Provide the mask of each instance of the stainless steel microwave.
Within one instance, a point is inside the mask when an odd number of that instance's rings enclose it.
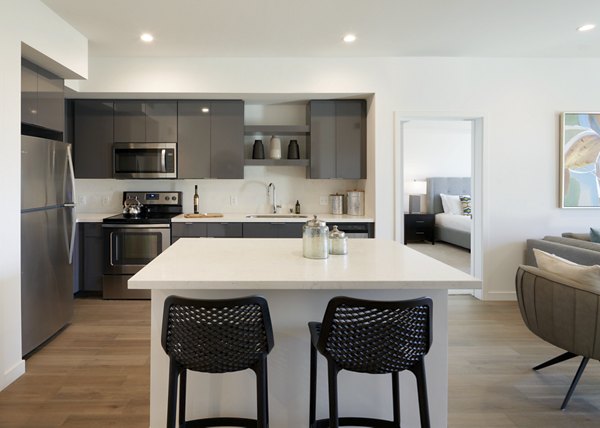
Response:
[[[174,178],[177,178],[177,143],[113,143],[113,177],[120,179]]]

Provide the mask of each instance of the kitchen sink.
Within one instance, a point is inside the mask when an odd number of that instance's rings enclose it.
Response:
[[[246,218],[298,218],[308,218],[308,216],[306,215],[294,214],[253,214],[249,215],[246,215]]]

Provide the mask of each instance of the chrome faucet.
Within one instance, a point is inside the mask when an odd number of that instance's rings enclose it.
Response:
[[[272,199],[272,213],[275,214],[277,213],[277,209],[282,207],[280,206],[282,205],[277,205],[276,198],[276,189],[274,183],[270,182],[267,188],[268,192],[268,194],[271,193]]]

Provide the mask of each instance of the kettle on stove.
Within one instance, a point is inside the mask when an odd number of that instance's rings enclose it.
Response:
[[[136,195],[136,197],[128,197],[124,202],[123,210],[123,214],[127,215],[136,216],[140,214],[142,209],[143,205],[140,203]]]

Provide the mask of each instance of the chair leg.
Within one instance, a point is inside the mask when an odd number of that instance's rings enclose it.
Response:
[[[399,372],[394,372],[391,374],[392,378],[392,388],[393,410],[393,420],[395,425],[400,428],[400,404],[399,381]]]
[[[186,399],[187,377],[187,370],[183,369],[180,374],[179,381],[179,422],[178,427],[185,426],[186,416],[185,417],[186,411]]]
[[[339,428],[338,403],[337,378],[337,375],[339,371],[336,365],[333,361],[328,359],[328,375],[329,397],[329,428]]]
[[[589,360],[589,357],[583,357],[582,361],[578,369],[569,389],[565,398],[561,406],[561,410],[565,410],[570,399],[580,379],[580,378],[584,371]]]
[[[309,394],[310,398],[309,407],[309,428],[315,428],[316,418],[316,403],[317,371],[317,351],[311,341],[310,360],[310,390]]]
[[[168,393],[167,414],[167,421],[166,428],[176,428],[176,417],[177,395],[177,384],[179,373],[179,369],[176,363],[172,360],[170,360],[169,367]]]
[[[570,352],[566,352],[562,354],[545,362],[533,367],[533,370],[539,370],[544,368],[573,358],[577,356],[577,355]]]
[[[429,408],[428,403],[428,398],[426,380],[425,366],[423,357],[421,357],[419,361],[410,368],[410,369],[416,377],[418,393],[419,405],[421,428],[430,428]]]
[[[257,388],[257,428],[268,428],[268,397],[266,396],[267,392],[267,370],[266,357],[264,357],[256,364]]]

